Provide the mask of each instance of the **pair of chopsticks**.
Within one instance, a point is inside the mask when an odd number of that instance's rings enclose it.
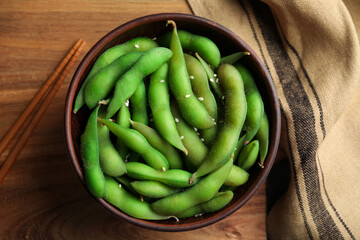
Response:
[[[18,140],[0,169],[0,183],[4,180],[11,167],[20,153],[28,139],[47,109],[55,95],[61,86],[84,47],[86,43],[81,39],[79,39],[70,50],[54,71],[35,95],[27,107],[1,140],[0,145],[0,156],[19,130],[24,124],[30,115],[34,114],[28,125]],[[44,99],[36,112],[35,109],[38,104],[44,97]],[[51,86],[53,86],[49,93],[48,91]]]

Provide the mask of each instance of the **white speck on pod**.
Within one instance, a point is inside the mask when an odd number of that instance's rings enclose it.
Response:
[[[158,37],[155,37],[151,39],[155,41],[157,38]]]
[[[205,99],[202,97],[197,98],[200,100],[198,101],[203,101]]]
[[[142,203],[144,200],[144,199],[142,195],[141,194],[139,199]]]
[[[219,78],[216,78],[216,83],[219,83]]]
[[[204,138],[199,139],[203,142],[205,141]]]
[[[190,94],[188,94],[184,96],[186,97],[184,98],[189,98],[190,96]]]
[[[209,82],[214,82],[214,79],[212,78],[208,79],[211,81]]]
[[[161,83],[164,83],[166,81],[164,80],[160,80]]]
[[[134,45],[135,48],[139,48],[139,45],[137,44]]]
[[[161,170],[163,171],[161,172],[164,172],[166,171],[166,168],[164,167],[163,166]]]
[[[184,136],[180,136],[180,139],[183,140],[184,138]]]
[[[175,117],[174,119],[177,124],[179,121],[179,119]]]
[[[225,96],[222,96],[221,99],[224,100],[225,98]]]
[[[198,130],[195,126],[194,129],[195,131],[199,131]]]
[[[117,185],[120,187],[118,188],[122,188],[122,185],[121,184]]]
[[[202,213],[198,213],[200,214],[195,214],[194,217],[199,217],[203,215]]]
[[[190,75],[189,77],[190,79],[194,79],[194,76]]]
[[[126,100],[125,102],[125,106],[128,107],[129,107],[129,100]]]
[[[197,135],[200,136],[200,134],[201,133],[197,132]]]
[[[98,102],[98,104],[105,105],[109,102],[106,100],[102,100]]]
[[[217,74],[214,73],[214,77],[217,77]]]

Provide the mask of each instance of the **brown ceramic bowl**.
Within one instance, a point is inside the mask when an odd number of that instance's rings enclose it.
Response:
[[[224,208],[215,213],[205,214],[200,217],[194,217],[181,220],[177,223],[174,219],[159,221],[147,221],[134,218],[122,212],[102,199],[96,199],[100,204],[115,216],[139,226],[155,230],[166,231],[180,231],[191,230],[207,226],[223,219],[233,213],[240,208],[251,198],[264,182],[272,166],[278,148],[280,132],[280,110],[278,100],[272,80],[268,71],[256,53],[238,36],[226,28],[212,21],[192,15],[173,13],[165,13],[146,16],[133,20],[118,27],[106,35],[94,45],[81,62],[74,75],[67,94],[65,110],[65,132],[68,155],[76,173],[82,183],[84,184],[84,177],[81,160],[79,147],[80,143],[80,136],[84,130],[90,111],[84,107],[76,114],[72,113],[74,100],[80,87],[95,61],[104,51],[113,46],[124,42],[135,37],[142,36],[152,38],[172,29],[166,26],[166,21],[172,19],[177,23],[178,29],[183,29],[198,34],[206,36],[213,40],[220,49],[223,56],[238,51],[247,51],[252,54],[243,58],[243,63],[251,70],[255,77],[258,88],[261,93],[265,106],[265,110],[268,116],[270,124],[270,134],[269,149],[264,169],[256,166],[251,169],[249,181],[244,185],[238,188],[235,192],[233,200]]]

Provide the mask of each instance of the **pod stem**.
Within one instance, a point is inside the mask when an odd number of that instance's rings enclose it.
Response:
[[[168,26],[170,23],[172,25],[174,29],[178,29],[177,28],[175,21],[171,20],[167,20],[166,26]]]
[[[197,178],[196,173],[193,173],[189,180],[189,184],[192,184]]]

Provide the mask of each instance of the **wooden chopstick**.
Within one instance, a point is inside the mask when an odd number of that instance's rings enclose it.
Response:
[[[76,42],[76,43],[61,62],[34,97],[31,102],[8,132],[1,142],[0,145],[0,155],[5,148],[35,108],[37,103],[42,99],[53,82],[58,77],[56,82],[33,117],[23,133],[18,140],[14,147],[11,151],[0,170],[0,183],[2,182],[28,139],[38,123],[65,79],[86,43],[81,39]]]

